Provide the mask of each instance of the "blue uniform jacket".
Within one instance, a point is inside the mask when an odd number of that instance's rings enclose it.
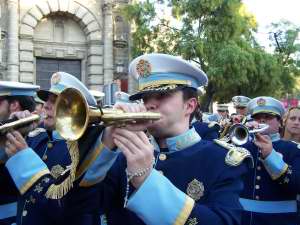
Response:
[[[156,160],[155,167],[140,188],[136,190],[130,185],[130,197],[126,208],[123,207],[126,193],[126,186],[127,182],[125,173],[126,163],[125,157],[121,154],[109,172],[104,181],[99,184],[99,188],[101,191],[100,200],[109,225],[135,225],[144,224],[157,225],[180,224],[225,225],[240,224],[241,208],[239,201],[239,195],[243,188],[243,184],[241,176],[248,171],[248,166],[244,163],[238,166],[226,165],[225,160],[228,150],[212,142],[203,140],[193,143],[193,139],[188,137],[184,140],[180,139],[175,144],[169,143],[169,152],[156,152],[155,155]],[[186,148],[185,145],[191,145]]]
[[[218,139],[219,137],[219,133],[220,127],[218,123],[213,123],[215,122],[208,123],[197,121],[192,124],[192,125],[198,133],[203,140],[211,140]]]
[[[273,140],[273,152],[264,160],[262,159],[257,147],[252,143],[248,143],[245,147],[250,150],[254,160],[254,169],[250,170],[250,171],[245,178],[245,188],[241,196],[242,198],[254,200],[254,202],[245,202],[245,208],[251,207],[248,212],[248,210],[243,213],[242,225],[264,225],[268,224],[277,225],[297,225],[299,220],[297,212],[288,212],[289,208],[293,208],[297,210],[297,205],[296,198],[300,190],[300,154],[299,145],[289,141],[280,140],[278,138]],[[294,204],[287,204],[283,201],[290,201]],[[261,207],[260,204],[266,201],[266,205]]]
[[[70,156],[65,141],[58,137],[49,138],[46,132],[42,132],[28,139],[28,143],[31,148],[26,149],[19,152],[8,160],[6,165],[21,195],[18,202],[17,225],[54,225],[52,224],[61,225],[69,224],[80,225],[98,225],[100,221],[98,197],[98,190],[94,187],[79,187],[80,178],[74,182],[73,187],[62,199],[48,199],[45,194],[51,185],[60,184],[68,174],[68,167],[70,164]],[[92,152],[88,157],[94,159],[97,155]],[[99,149],[97,145],[95,150]],[[36,149],[35,153],[32,148]]]

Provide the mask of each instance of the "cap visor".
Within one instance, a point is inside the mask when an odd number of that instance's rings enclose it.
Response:
[[[54,94],[57,95],[57,94],[47,90],[40,90],[37,92],[37,96],[42,100],[45,102],[47,101],[50,94]]]

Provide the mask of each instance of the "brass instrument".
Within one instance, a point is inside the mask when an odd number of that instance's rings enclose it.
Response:
[[[83,135],[89,124],[100,124],[106,126],[114,125],[119,126],[123,126],[130,123],[135,123],[140,121],[155,120],[160,119],[160,113],[149,112],[127,113],[122,110],[112,109],[103,109],[89,106],[85,98],[81,93],[81,92],[74,88],[68,88],[61,92],[56,101],[55,105],[56,111],[55,115],[56,125],[56,129],[63,138],[67,140],[77,140]]]
[[[24,127],[36,121],[39,121],[41,117],[38,115],[34,114],[28,117],[14,120],[10,121],[12,122],[8,122],[1,124],[0,122],[0,134],[2,135],[12,130]]]
[[[254,129],[250,129],[245,125],[241,123],[237,124],[234,124],[228,128],[226,134],[222,134],[224,135],[220,137],[229,141],[230,141],[234,144],[239,146],[245,144],[246,144],[249,139],[249,135],[251,134],[260,133],[267,129],[268,129],[269,125],[265,124],[259,124],[258,123],[259,127]]]

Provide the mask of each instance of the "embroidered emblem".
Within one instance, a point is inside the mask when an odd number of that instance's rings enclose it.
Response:
[[[136,68],[138,75],[144,78],[148,77],[151,73],[151,64],[147,61],[142,59],[137,63]]]
[[[189,196],[196,201],[198,201],[204,194],[204,187],[203,183],[199,181],[196,179],[192,180],[188,185],[187,190],[187,195]]]
[[[60,74],[56,73],[55,72],[52,76],[51,81],[51,85],[53,85],[57,84],[61,81],[61,77]]]
[[[266,105],[266,100],[263,98],[259,98],[257,101],[257,105],[259,106],[263,106]]]
[[[36,129],[28,133],[28,137],[35,137],[41,133],[44,132],[45,132],[47,131],[43,128],[36,128]]]
[[[188,221],[188,225],[197,225],[198,223],[197,218],[190,218]]]
[[[43,188],[40,183],[36,185],[34,189],[34,193],[35,192],[41,193],[43,190]]]
[[[64,168],[60,165],[56,165],[52,167],[50,173],[51,171],[51,175],[56,179],[62,174],[63,174],[64,170]]]
[[[50,179],[51,178],[46,177],[42,179],[42,182],[47,183],[49,183]]]

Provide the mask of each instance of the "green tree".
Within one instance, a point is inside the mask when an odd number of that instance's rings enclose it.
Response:
[[[274,49],[274,55],[276,58],[281,70],[281,88],[277,91],[279,95],[283,96],[284,94],[299,95],[300,87],[296,85],[296,80],[300,75],[300,44],[299,42],[300,28],[288,21],[283,20],[278,23],[272,23],[270,27],[270,40],[272,41]]]
[[[292,83],[285,84],[285,88],[281,88],[283,83],[288,81],[282,77],[283,69],[283,65],[279,62],[278,57],[268,53],[260,47],[253,36],[256,30],[256,21],[253,15],[247,12],[246,8],[240,0],[168,0],[159,2],[147,0],[137,4],[133,4],[125,9],[128,20],[135,24],[136,28],[132,34],[133,38],[133,56],[148,52],[159,52],[170,53],[176,55],[180,55],[184,58],[196,62],[207,74],[210,82],[206,88],[206,93],[202,98],[202,107],[205,112],[213,101],[228,102],[235,95],[245,95],[250,97],[254,97],[260,95],[270,95],[278,97],[281,93],[280,89],[284,90],[287,87],[291,87]],[[167,3],[172,12],[172,19],[160,18],[155,14],[155,10],[162,5]],[[176,27],[172,26],[176,20]]]

